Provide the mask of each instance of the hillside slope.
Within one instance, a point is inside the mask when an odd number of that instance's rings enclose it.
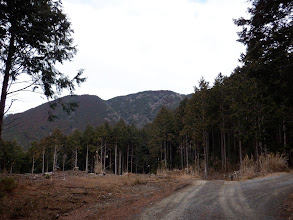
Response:
[[[153,120],[163,105],[170,109],[175,109],[179,104],[186,96],[170,91],[161,91],[148,91],[132,94],[125,96],[121,96],[113,98],[107,101],[108,105],[115,109],[120,116],[122,118],[129,124],[134,124],[139,127],[142,127]]]
[[[48,102],[37,107],[18,114],[10,115],[5,118],[4,125],[4,131],[3,135],[4,139],[14,140],[23,145],[27,145],[30,141],[37,140],[50,134],[53,130],[57,128],[68,134],[75,129],[79,129],[82,130],[89,124],[93,126],[97,126],[107,121],[114,123],[120,118],[116,114],[105,101],[96,96],[86,95],[80,96],[66,96],[61,99],[64,103],[72,101],[77,102],[79,106],[75,111],[68,115],[65,111],[63,111],[61,106],[58,106],[55,110],[51,110]],[[49,109],[53,114],[57,116],[56,120],[53,122],[48,121],[48,113]]]
[[[43,104],[37,107],[18,114],[9,115],[5,118],[3,138],[7,140],[15,140],[20,144],[27,147],[31,141],[38,140],[45,136],[49,135],[53,130],[57,128],[67,134],[71,132],[75,129],[84,130],[87,125],[91,125],[96,127],[107,121],[114,124],[122,118],[129,124],[134,123],[137,127],[142,127],[153,120],[160,108],[164,105],[171,109],[177,107],[181,100],[186,96],[169,91],[148,91],[124,96],[116,97],[112,99],[105,101],[97,96],[91,95],[67,96],[60,99],[64,103],[73,101],[78,103],[79,107],[69,115],[62,110],[61,106],[57,107],[52,113],[58,117],[54,122],[48,122],[48,111],[50,111],[49,103]]]

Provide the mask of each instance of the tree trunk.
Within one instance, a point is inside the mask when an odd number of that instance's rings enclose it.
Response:
[[[169,145],[169,157],[170,163],[169,161],[170,165],[172,165],[173,161],[172,154],[172,144],[170,140]]]
[[[106,160],[107,148],[107,144],[105,140],[105,146],[104,159],[104,165],[103,165],[104,167],[103,172],[106,168]]]
[[[118,175],[121,175],[122,173],[122,153],[120,149],[119,152],[119,164]]]
[[[34,174],[34,170],[35,160],[35,153],[33,151],[32,164],[32,174]]]
[[[164,161],[165,165],[165,170],[167,167],[167,148],[166,139],[164,142],[164,155],[165,163]]]
[[[115,170],[114,174],[117,175],[117,140],[116,138],[115,151]]]
[[[63,156],[63,169],[62,169],[64,172],[65,168],[65,163],[67,155],[65,153]]]
[[[0,105],[0,140],[2,140],[2,133],[3,123],[5,111],[5,105],[7,96],[7,92],[10,75],[10,71],[12,67],[12,59],[15,51],[14,40],[14,35],[13,33],[10,39],[10,44],[9,46],[7,59],[5,64],[6,64],[5,70],[4,73],[4,77],[2,87]]]
[[[126,162],[127,172],[129,172],[129,145],[128,143],[127,150],[127,157]]]
[[[194,158],[195,170],[196,170],[197,161],[197,157],[196,144],[194,150],[195,157]]]
[[[57,146],[56,143],[54,148],[53,163],[53,173],[55,171],[57,163]]]
[[[240,170],[242,167],[242,143],[240,139],[239,140],[239,156],[240,166]]]
[[[131,168],[131,174],[133,171],[133,146],[132,144],[131,155],[131,166],[130,164]]]
[[[226,137],[225,132],[222,128],[221,130],[221,147],[222,163],[222,170],[223,168],[226,173],[227,169],[227,161],[226,157],[227,159],[226,153],[227,155],[226,150]]]
[[[85,172],[88,173],[88,143],[87,145],[86,158],[86,166],[85,164],[86,168],[85,166]]]
[[[101,153],[100,158],[97,158],[97,160],[101,162],[101,169],[104,170],[103,167],[103,141],[101,141]],[[98,156],[98,155],[97,154],[97,156]]]
[[[185,146],[186,152],[186,162],[187,176],[189,174],[189,170],[188,157],[188,148],[187,139],[187,135],[186,138]]]
[[[181,169],[183,170],[184,169],[183,158],[183,146],[181,142],[180,146],[180,150],[181,162]]]
[[[286,149],[287,143],[287,133],[286,129],[285,120],[283,120],[283,144]]]
[[[207,171],[207,155],[206,148],[204,145],[204,177],[206,180],[208,176]]]
[[[47,163],[46,172],[48,172],[49,168],[49,160],[47,156]]]
[[[45,170],[45,147],[43,147],[42,158],[42,174],[44,174]]]
[[[109,167],[111,171],[112,168],[112,152],[110,148],[110,152],[109,163]]]
[[[78,166],[77,167],[78,158],[78,153],[77,148],[76,146],[75,153],[75,170]]]
[[[208,177],[208,148],[209,143],[208,138],[209,140],[208,136],[208,132],[204,130],[203,132],[204,136],[204,142],[205,140],[204,147],[204,178],[207,179]]]

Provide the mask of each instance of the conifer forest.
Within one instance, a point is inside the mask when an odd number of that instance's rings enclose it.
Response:
[[[193,94],[184,99],[176,109],[169,109],[163,106],[153,121],[142,128],[127,123],[122,119],[116,124],[106,123],[95,126],[87,126],[85,130],[74,130],[71,134],[66,134],[57,129],[49,135],[31,143],[29,149],[25,150],[16,142],[2,140],[0,152],[0,171],[16,173],[43,173],[58,169],[63,170],[77,169],[93,173],[113,173],[119,175],[126,172],[139,173],[155,173],[160,170],[183,170],[188,174],[197,173],[204,178],[208,178],[212,172],[225,173],[240,170],[244,163],[251,160],[258,162],[262,158],[272,155],[277,155],[286,159],[288,166],[292,166],[293,160],[293,28],[292,14],[293,6],[292,1],[258,1],[254,0],[249,11],[250,19],[241,18],[234,20],[235,24],[243,29],[238,34],[238,41],[246,46],[246,51],[240,58],[242,64],[234,69],[230,76],[224,76],[220,72],[213,82],[208,82],[203,78],[195,85]]]

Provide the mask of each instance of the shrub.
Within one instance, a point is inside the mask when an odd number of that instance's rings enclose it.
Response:
[[[14,178],[8,177],[2,177],[4,178],[0,178],[0,191],[9,192],[10,192],[16,188],[17,186],[17,184]]]
[[[17,186],[17,184],[14,178],[8,177],[2,177],[4,178],[0,178],[0,198],[4,197],[4,196],[6,192],[10,192],[16,188]]]

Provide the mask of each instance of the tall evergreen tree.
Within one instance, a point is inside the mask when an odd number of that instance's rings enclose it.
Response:
[[[54,67],[57,62],[61,63],[66,60],[70,60],[75,55],[76,51],[71,35],[73,31],[71,25],[62,9],[61,1],[45,0],[2,0],[0,3],[0,71],[3,76],[0,106],[0,140],[1,138],[4,113],[8,109],[6,105],[7,96],[11,94],[30,89],[33,91],[40,89],[47,98],[53,98],[64,89],[69,89],[72,93],[75,88],[75,82],[79,84],[86,79],[81,78],[82,71],[79,71],[76,76],[70,79]],[[12,84],[22,78],[20,77],[25,73],[30,77],[30,81],[21,88],[16,88],[14,91],[10,90]]]

